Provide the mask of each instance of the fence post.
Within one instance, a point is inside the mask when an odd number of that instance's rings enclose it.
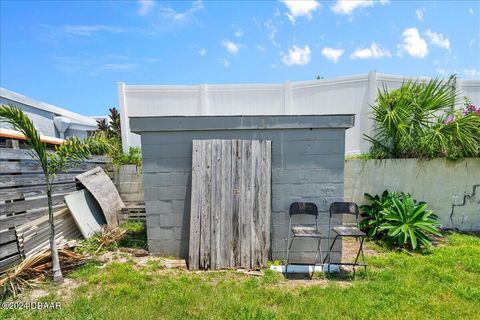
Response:
[[[118,82],[117,84],[119,100],[121,123],[122,148],[124,152],[128,152],[128,149],[130,145],[130,131],[128,115],[127,106],[125,96],[125,82]]]
[[[202,84],[199,86],[200,94],[200,115],[209,115],[210,109],[209,111],[208,92],[208,85],[206,84]]]
[[[288,115],[292,114],[292,97],[291,82],[289,81],[285,81],[284,84],[284,112],[287,116]]]
[[[367,91],[368,89],[367,100],[363,104],[361,111],[359,115],[359,119],[355,122],[360,124],[359,137],[360,141],[359,142],[360,152],[363,153],[368,151],[370,147],[370,143],[365,140],[362,132],[367,135],[371,136],[375,125],[369,115],[371,106],[375,103],[376,96],[377,92],[377,71],[370,71],[368,74],[368,82]]]

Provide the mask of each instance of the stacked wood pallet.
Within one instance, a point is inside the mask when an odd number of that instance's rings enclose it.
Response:
[[[119,220],[120,220],[120,223],[131,221],[146,221],[146,214],[145,207],[143,204],[139,203],[137,204],[127,204],[127,206],[121,209]]]

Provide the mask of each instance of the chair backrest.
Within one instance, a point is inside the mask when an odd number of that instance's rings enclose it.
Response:
[[[289,211],[290,216],[299,214],[310,215],[318,216],[318,209],[316,204],[311,202],[293,202],[295,203],[291,203]]]
[[[359,210],[358,205],[352,202],[333,202],[330,206],[330,216],[334,215],[335,214],[349,214],[354,215],[358,218],[359,214]]]

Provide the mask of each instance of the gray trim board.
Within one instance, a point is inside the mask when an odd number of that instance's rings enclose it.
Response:
[[[313,129],[328,128],[350,128],[354,126],[354,115],[299,115],[293,116],[276,115],[272,116],[199,116],[177,117],[130,117],[130,128],[132,132],[137,133],[153,131],[201,131],[224,130],[258,130],[281,129],[302,129],[309,128]]]

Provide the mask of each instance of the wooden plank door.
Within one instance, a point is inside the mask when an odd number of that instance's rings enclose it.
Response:
[[[243,267],[249,269],[258,268],[266,265],[270,248],[271,190],[271,141],[263,140],[193,140],[192,156],[191,222],[190,227],[189,269],[217,269]]]

